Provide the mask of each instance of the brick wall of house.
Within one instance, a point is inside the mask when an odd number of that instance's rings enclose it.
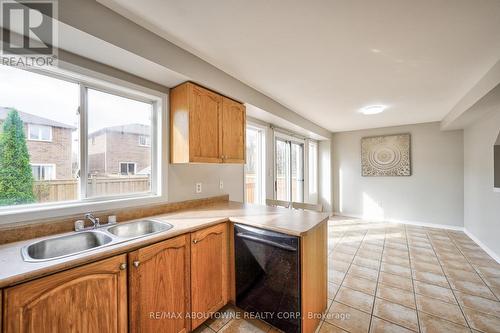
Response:
[[[133,162],[137,163],[136,172],[138,172],[151,165],[151,147],[139,146],[139,135],[137,134],[114,132],[108,132],[106,140],[107,151],[106,156],[106,165],[108,174],[117,174],[120,172],[119,167],[119,162]]]
[[[88,140],[88,148],[89,162],[88,160],[89,168],[89,173],[94,175],[102,175],[106,173],[106,159],[105,161],[107,148],[106,143],[106,132],[102,132],[100,135],[96,135],[92,137]]]
[[[72,130],[67,128],[52,127],[52,141],[50,142],[27,140],[27,144],[30,157],[30,163],[35,164],[56,164],[56,179],[72,179],[72,141],[71,134]],[[25,125],[25,130],[26,136],[28,139],[27,125]]]

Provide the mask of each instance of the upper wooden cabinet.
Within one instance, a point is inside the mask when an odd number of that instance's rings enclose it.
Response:
[[[196,328],[204,322],[209,314],[213,313],[228,303],[228,289],[229,284],[228,275],[228,247],[227,226],[226,222],[215,226],[200,230],[191,234],[191,306],[192,313],[196,314],[192,319],[192,329]]]
[[[195,84],[187,82],[172,89],[170,95],[170,131],[171,163],[245,163],[245,131],[246,113],[244,105]]]
[[[69,270],[9,288],[4,290],[4,332],[9,333],[34,332],[93,332],[98,333],[127,332],[127,292],[126,255],[121,255],[109,259]]]
[[[129,288],[130,332],[184,333],[190,331],[190,317],[185,315],[190,312],[190,235],[184,235],[139,249],[129,254]],[[159,318],[151,318],[151,313],[171,314],[171,317]]]

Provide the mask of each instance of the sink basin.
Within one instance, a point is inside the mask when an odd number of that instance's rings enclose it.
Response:
[[[170,224],[151,219],[146,219],[133,222],[120,224],[110,227],[106,230],[111,234],[121,238],[132,238],[150,235],[156,233],[168,230],[172,228]]]
[[[93,231],[86,231],[64,236],[56,237],[43,240],[33,243],[23,248],[22,251],[23,256],[26,261],[40,261],[59,258],[67,256],[74,255],[93,249],[106,245],[112,241],[111,237],[101,232]]]

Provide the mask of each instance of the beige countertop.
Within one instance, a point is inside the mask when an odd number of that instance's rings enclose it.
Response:
[[[59,259],[37,262],[25,262],[21,255],[21,248],[37,240],[55,237],[55,235],[6,244],[0,246],[0,288],[2,288],[67,269],[90,262],[131,251],[138,248],[222,222],[228,221],[239,223],[296,236],[303,236],[330,216],[326,213],[320,213],[237,203],[233,202],[222,202],[214,204],[206,205],[194,209],[179,211],[162,215],[150,216],[172,224],[173,228],[157,234],[127,241],[97,249],[84,253]]]

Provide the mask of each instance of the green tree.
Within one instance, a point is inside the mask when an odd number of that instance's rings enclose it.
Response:
[[[11,110],[3,124],[0,134],[0,206],[31,203],[35,201],[33,190],[33,177],[31,167],[29,163],[29,155],[25,136],[23,123],[18,113],[15,109]]]

